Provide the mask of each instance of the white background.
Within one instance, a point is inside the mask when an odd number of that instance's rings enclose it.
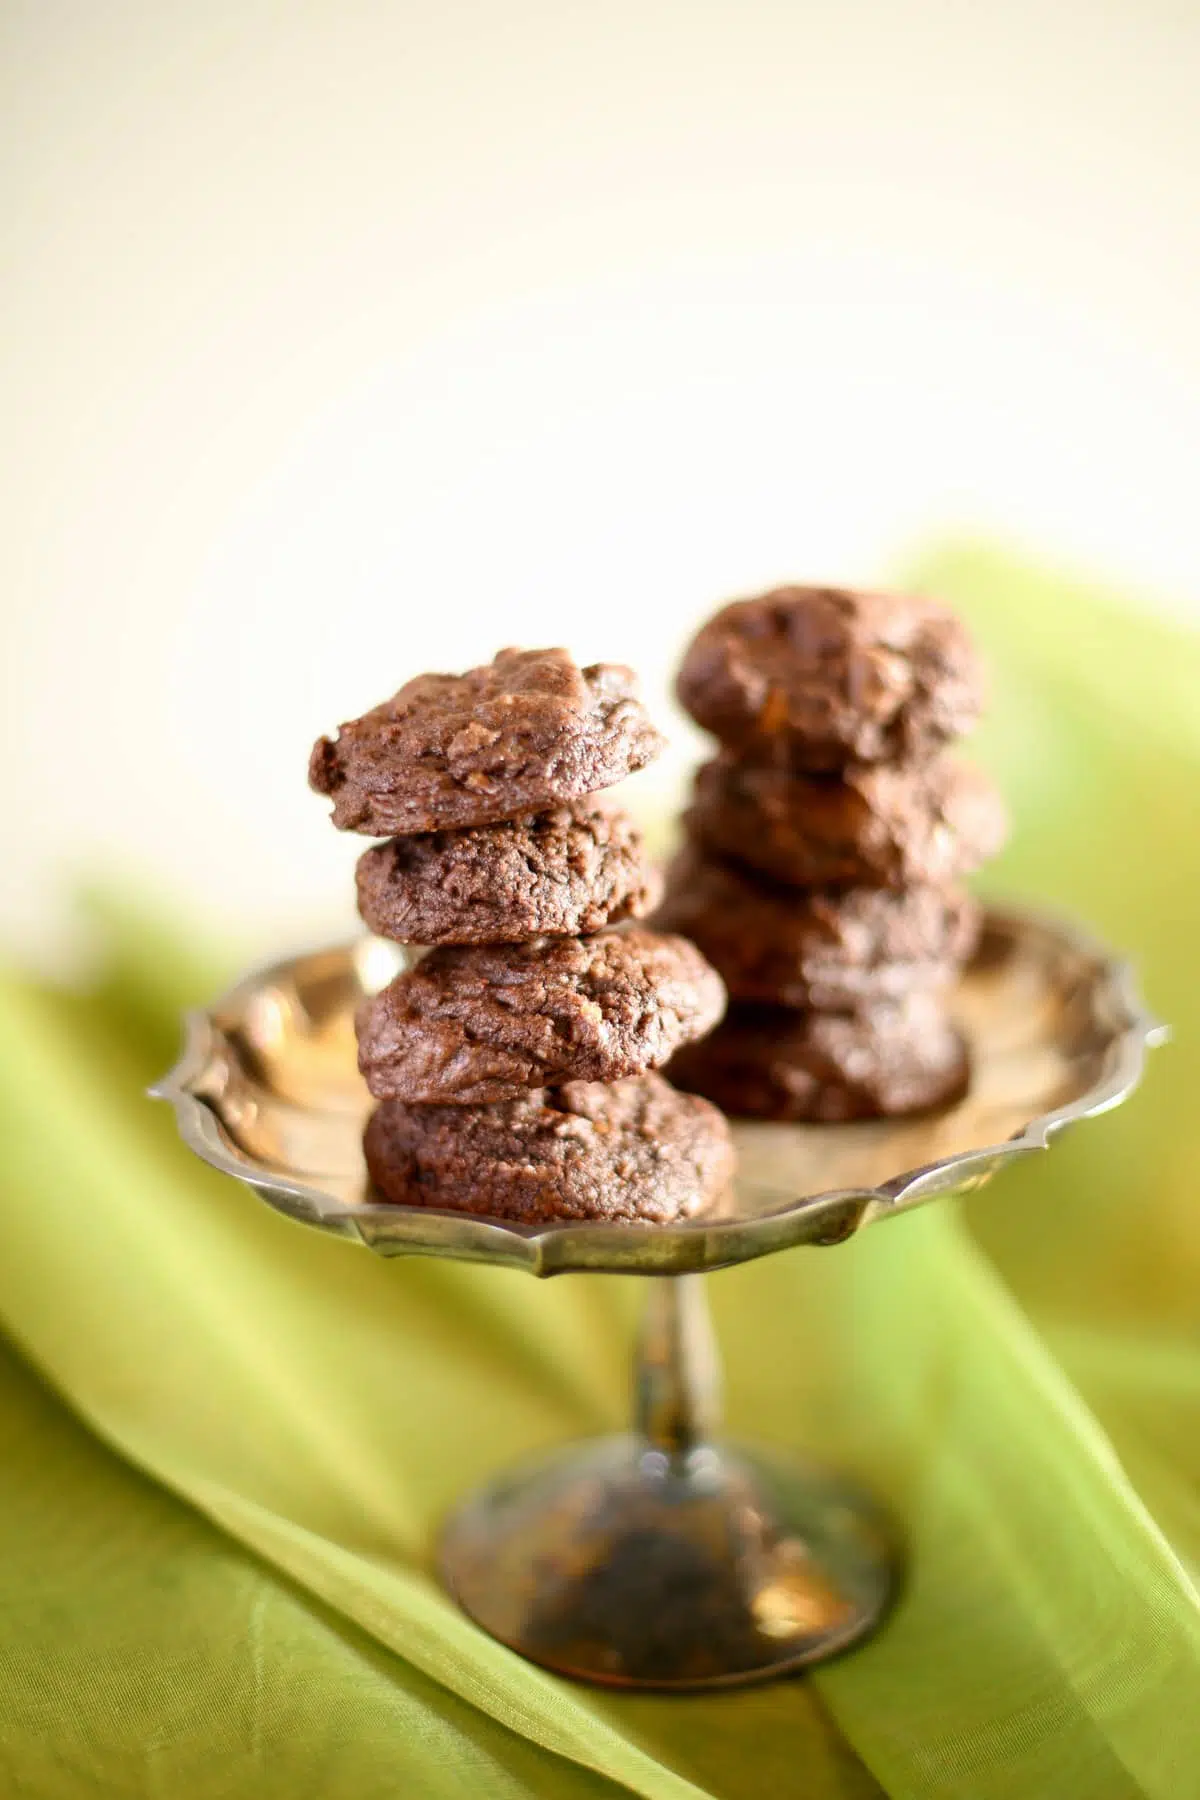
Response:
[[[1186,0],[1010,0],[1007,6],[656,0],[283,4],[9,0],[0,13],[5,509],[0,544],[5,889],[0,928],[31,947],[55,941],[76,870],[141,870],[206,914],[270,939],[348,923],[354,843],[334,835],[303,779],[309,740],[423,667],[479,662],[504,642],[567,641],[582,657],[634,661],[663,714],[670,666],[697,615],[727,596],[785,576],[857,580],[942,528],[980,527],[1195,614],[1200,587],[1196,465],[1200,433],[1200,11]],[[693,747],[680,725],[675,763],[642,783],[673,784]]]

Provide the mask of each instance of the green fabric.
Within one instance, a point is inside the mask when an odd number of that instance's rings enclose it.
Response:
[[[776,1257],[714,1278],[711,1291],[728,1361],[728,1413],[739,1431],[836,1456],[891,1498],[911,1542],[911,1584],[887,1629],[867,1647],[803,1681],[698,1699],[608,1695],[554,1680],[480,1636],[442,1596],[428,1568],[432,1528],[454,1496],[524,1450],[620,1423],[637,1282],[571,1277],[542,1285],[521,1274],[420,1261],[389,1263],[285,1221],[189,1158],[141,1089],[174,1058],[179,1007],[212,994],[239,960],[180,940],[154,919],[108,902],[99,907],[107,972],[89,993],[56,992],[15,974],[0,987],[1,1323],[24,1355],[0,1356],[0,1792],[17,1796],[351,1796],[755,1797],[969,1796],[971,1800],[1184,1800],[1200,1791],[1200,1620],[1194,1574],[1200,1559],[1200,1115],[1200,993],[1193,942],[1200,877],[1200,649],[1194,640],[996,554],[944,551],[918,573],[971,616],[997,670],[991,724],[979,743],[1009,792],[1019,830],[989,886],[1075,908],[1139,957],[1150,998],[1177,1030],[1134,1101],[1009,1173],[965,1209],[937,1205],[838,1248]]]

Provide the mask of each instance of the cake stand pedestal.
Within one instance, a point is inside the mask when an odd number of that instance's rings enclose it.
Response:
[[[653,1279],[636,1358],[634,1432],[559,1451],[469,1497],[452,1516],[441,1541],[443,1578],[466,1611],[491,1633],[528,1657],[570,1675],[621,1686],[684,1687],[740,1683],[825,1657],[867,1633],[879,1619],[895,1590],[900,1565],[895,1538],[875,1503],[842,1478],[791,1456],[726,1444],[716,1436],[718,1368],[701,1275]]]
[[[357,1073],[353,1021],[356,1005],[405,966],[405,950],[372,938],[288,959],[246,978],[211,1009],[190,1015],[182,1060],[152,1091],[173,1104],[183,1138],[195,1152],[289,1216],[387,1254],[424,1254],[514,1265],[541,1276],[583,1270],[651,1276],[635,1363],[633,1428],[629,1434],[574,1445],[507,1474],[458,1505],[441,1535],[439,1562],[447,1587],[480,1626],[533,1661],[574,1677],[628,1687],[682,1689],[750,1682],[830,1656],[869,1634],[894,1598],[902,1566],[898,1535],[877,1503],[842,1476],[786,1452],[731,1443],[719,1435],[719,1367],[703,1290],[703,1273],[796,1245],[835,1245],[859,1229],[931,1199],[974,1191],[1009,1161],[1045,1151],[1060,1128],[1113,1107],[1135,1087],[1160,1028],[1139,1003],[1128,969],[1076,927],[1026,912],[992,910],[976,957],[956,987],[952,1007],[971,1048],[972,1080],[960,1103],[922,1118],[837,1126],[738,1125],[738,1172],[730,1189],[697,1218],[669,1226],[569,1223],[524,1228],[495,1218],[382,1204],[368,1186],[360,1136],[371,1102]]]

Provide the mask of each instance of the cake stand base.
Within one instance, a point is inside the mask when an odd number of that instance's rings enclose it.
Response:
[[[832,1656],[875,1628],[898,1586],[899,1560],[894,1536],[876,1505],[844,1478],[782,1453],[724,1443],[715,1436],[720,1368],[700,1276],[651,1279],[635,1368],[635,1431],[562,1449],[501,1478],[459,1505],[443,1533],[440,1556],[443,1579],[461,1605],[487,1632],[534,1661],[572,1677],[639,1688],[692,1688],[753,1682]]]
[[[525,1656],[564,1675],[612,1685],[667,1689],[746,1684],[831,1657],[873,1630],[898,1586],[898,1559],[886,1522],[870,1500],[845,1480],[802,1462],[743,1447],[703,1445],[674,1458],[630,1435],[572,1447],[503,1478],[459,1506],[443,1534],[440,1562],[444,1580],[460,1604],[484,1629]]]

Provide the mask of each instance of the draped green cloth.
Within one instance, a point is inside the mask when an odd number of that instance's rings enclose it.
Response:
[[[812,1675],[753,1690],[687,1698],[593,1692],[534,1669],[475,1630],[443,1596],[429,1569],[432,1532],[454,1497],[524,1451],[622,1423],[636,1281],[575,1277],[539,1284],[523,1274],[426,1261],[389,1262],[286,1221],[188,1156],[142,1089],[175,1058],[179,1008],[214,994],[238,964],[123,904],[95,903],[107,948],[104,978],[86,992],[57,991],[14,973],[0,987],[0,1321],[12,1346],[0,1356],[0,1792],[23,1797],[489,1797],[861,1800],[876,1794],[980,1800],[1185,1800],[1200,1790],[1200,988],[1195,947],[1200,886],[1200,645],[1087,590],[981,549],[946,549],[916,573],[972,619],[996,669],[991,721],[978,746],[1008,790],[1018,829],[990,887],[1072,908],[1138,958],[1151,1002],[1177,1030],[1132,1102],[1009,1172],[964,1208],[938,1204],[832,1250],[800,1250],[716,1276],[709,1285],[728,1363],[728,1412],[738,1431],[837,1458],[889,1498],[909,1538],[912,1578],[893,1619],[871,1644]]]

